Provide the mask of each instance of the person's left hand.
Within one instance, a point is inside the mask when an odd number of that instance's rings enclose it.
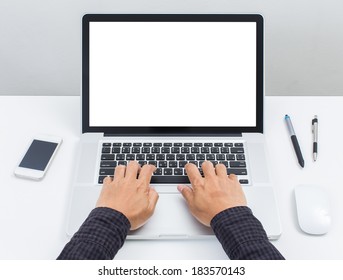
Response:
[[[154,165],[145,165],[141,168],[139,164],[135,161],[130,161],[127,167],[123,165],[118,166],[115,168],[114,179],[108,177],[104,179],[103,187],[101,193],[97,202],[96,207],[106,207],[114,209],[120,212],[126,216],[130,222],[131,226],[131,230],[135,230],[145,224],[147,220],[151,217],[155,209],[156,204],[158,200],[158,194],[154,189],[150,187],[150,183],[151,177],[156,168]]]

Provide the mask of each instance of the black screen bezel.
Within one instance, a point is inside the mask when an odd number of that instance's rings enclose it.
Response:
[[[247,132],[254,132],[263,133],[263,108],[264,86],[264,53],[263,48],[264,44],[263,40],[264,36],[263,19],[262,15],[252,14],[245,15],[231,14],[87,14],[83,16],[82,25],[82,133],[95,132],[99,132],[111,135],[180,135],[186,136],[187,135],[214,135],[218,136],[223,135],[237,134]],[[256,96],[256,126],[252,127],[225,127],[221,126],[217,127],[176,127],[172,126],[164,127],[159,127],[133,126],[127,127],[119,126],[115,127],[103,126],[90,126],[89,123],[89,22],[111,22],[113,21],[144,22],[256,22],[257,33],[256,40]]]

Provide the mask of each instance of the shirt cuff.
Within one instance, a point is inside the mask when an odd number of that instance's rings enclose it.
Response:
[[[118,211],[110,208],[104,207],[99,207],[92,210],[88,217],[73,238],[75,240],[94,243],[101,247],[113,258],[117,252],[123,245],[129,230],[131,226],[129,221],[125,215]]]

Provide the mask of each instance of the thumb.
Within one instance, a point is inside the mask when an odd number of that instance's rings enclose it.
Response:
[[[155,189],[150,187],[149,194],[149,208],[151,212],[151,214],[154,212],[159,196]]]
[[[177,188],[178,190],[182,195],[186,201],[188,205],[192,204],[193,198],[193,191],[190,187],[183,185],[179,185]]]

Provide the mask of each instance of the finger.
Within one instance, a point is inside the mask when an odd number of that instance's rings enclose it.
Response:
[[[126,166],[124,165],[119,165],[115,168],[114,175],[114,179],[117,179],[124,178],[126,169]]]
[[[215,171],[217,175],[217,176],[222,177],[227,177],[227,173],[226,168],[224,164],[217,164],[215,167]]]
[[[203,179],[200,173],[198,168],[193,164],[191,163],[187,163],[185,166],[186,171],[190,181],[193,187],[197,187],[199,183],[203,181]]]
[[[238,181],[238,177],[234,174],[230,174],[229,173],[228,178],[234,181]]]
[[[182,195],[186,201],[188,205],[192,205],[193,203],[193,194],[194,196],[192,188],[189,187],[184,185],[178,185],[177,188],[178,190]]]
[[[204,176],[205,178],[210,176],[214,176],[215,174],[215,170],[213,165],[212,162],[208,161],[205,161],[202,165],[202,169],[204,173]]]
[[[149,210],[151,214],[152,215],[154,211],[159,198],[159,196],[155,189],[151,188],[150,187],[149,194]]]
[[[132,179],[136,179],[137,177],[138,171],[139,173],[140,165],[135,161],[130,161],[127,166],[126,169],[125,177],[128,178]]]
[[[109,184],[113,181],[112,177],[108,176],[104,178],[103,183],[104,186]]]
[[[156,166],[147,164],[149,165],[145,165],[141,168],[138,179],[143,181],[147,184],[149,184],[151,180],[151,178],[156,169]]]

